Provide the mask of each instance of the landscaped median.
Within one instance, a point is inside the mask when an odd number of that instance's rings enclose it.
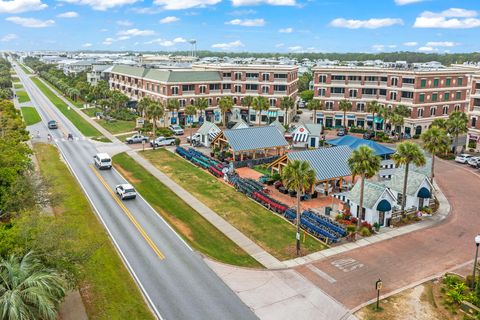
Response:
[[[103,136],[101,133],[79,114],[74,110],[72,109],[61,99],[53,92],[41,81],[35,77],[30,78],[35,84],[60,111],[74,124],[81,133],[87,137],[90,137],[96,140],[106,142],[110,142],[110,140]]]
[[[164,149],[141,152],[141,154],[160,170],[202,202],[259,245],[265,250],[280,260],[286,260],[296,257],[295,242],[295,227],[287,221],[247,198],[233,188],[223,183],[205,171],[194,166],[171,152]],[[327,248],[322,243],[307,234],[302,240],[302,254],[308,254]]]
[[[165,220],[194,248],[204,254],[212,258],[225,263],[241,266],[254,267],[262,267],[259,263],[218,230],[181,199],[172,191],[126,154],[122,153],[113,157],[113,162],[115,167],[142,195]]]
[[[24,121],[28,126],[35,124],[41,121],[41,118],[37,111],[34,107],[21,107],[21,110]]]
[[[16,92],[16,94],[18,98],[18,102],[21,103],[29,102],[30,100],[30,98],[26,91],[22,90],[20,90]]]
[[[38,160],[41,172],[50,183],[52,193],[57,200],[53,210],[57,219],[61,220],[62,224],[69,233],[69,239],[74,239],[70,245],[72,249],[77,248],[89,254],[81,263],[79,274],[80,290],[88,315],[89,319],[150,319],[154,318],[132,278],[113,246],[104,228],[100,223],[77,182],[60,158],[57,149],[51,145],[36,143],[33,148]]]
[[[23,64],[19,64],[20,68],[24,71],[24,73],[28,75],[32,74]]]

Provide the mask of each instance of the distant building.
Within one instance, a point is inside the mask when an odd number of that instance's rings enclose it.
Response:
[[[108,82],[109,73],[113,68],[113,66],[109,65],[93,65],[91,70],[87,73],[87,82],[94,86],[100,81],[103,80]]]

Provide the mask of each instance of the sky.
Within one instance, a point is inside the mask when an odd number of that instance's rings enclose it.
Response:
[[[238,0],[0,0],[0,50],[112,50],[163,51],[186,50],[190,48],[189,40],[196,39],[198,50],[266,52],[373,52],[414,51],[431,53],[466,52],[480,51],[480,0]]]

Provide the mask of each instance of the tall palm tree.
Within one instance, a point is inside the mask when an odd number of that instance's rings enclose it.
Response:
[[[399,105],[398,105],[394,108],[393,113],[400,115],[404,117],[410,117],[411,115],[411,110],[406,106],[401,104]]]
[[[392,156],[394,163],[398,166],[405,165],[404,182],[402,195],[401,210],[403,216],[404,214],[407,194],[407,188],[409,169],[410,164],[412,163],[417,166],[423,166],[426,162],[426,158],[419,145],[409,141],[405,141],[397,145],[396,152]]]
[[[343,111],[343,122],[345,130],[347,128],[346,117],[346,113],[352,110],[352,104],[350,101],[346,100],[341,100],[339,104],[339,110],[342,111]]]
[[[449,147],[450,143],[450,139],[447,134],[447,133],[444,129],[434,126],[431,127],[421,135],[421,139],[423,140],[424,144],[424,149],[428,151],[432,155],[431,180],[432,185],[434,181],[434,164],[435,156],[444,153],[448,152]]]
[[[152,99],[148,97],[143,97],[137,104],[137,110],[140,115],[143,116],[145,115],[145,112],[149,105],[155,103]]]
[[[203,111],[209,107],[208,100],[206,98],[200,97],[202,98],[198,98],[195,102],[195,105],[196,109],[200,111],[200,115],[203,116]]]
[[[458,143],[458,136],[467,132],[468,130],[468,118],[466,114],[462,112],[453,112],[449,117],[446,124],[447,124],[447,131],[452,135],[455,137],[455,142],[454,153],[456,153],[456,151]]]
[[[294,161],[288,163],[283,170],[282,175],[282,179],[283,185],[287,188],[291,190],[295,190],[297,194],[296,227],[296,245],[297,257],[300,253],[300,215],[301,211],[300,206],[300,200],[301,194],[312,188],[316,180],[316,176],[315,172],[307,161],[294,160]]]
[[[295,104],[295,103],[292,97],[286,96],[282,98],[280,107],[281,107],[282,111],[283,109],[285,113],[284,120],[284,125],[287,124],[288,124],[288,111],[293,108],[294,108]]]
[[[171,113],[172,111],[172,116],[173,118],[175,114],[174,113],[176,110],[178,114],[178,112],[180,108],[180,103],[178,99],[169,99],[167,103],[167,108]]]
[[[164,107],[162,103],[158,102],[152,101],[147,107],[145,110],[145,115],[148,120],[152,121],[153,140],[157,139],[156,138],[156,124],[159,119],[163,117],[164,113]],[[155,142],[153,145],[153,149],[155,149]]]
[[[188,105],[185,109],[185,115],[193,117],[197,113],[197,109],[192,105]],[[193,141],[192,140],[193,122],[193,118],[192,121],[190,124],[190,143],[191,145]]]
[[[245,96],[242,101],[242,105],[245,107],[247,107],[247,123],[250,124],[250,110],[252,106],[254,98],[253,96],[247,95],[249,96]]]
[[[219,101],[219,106],[222,116],[222,121],[224,126],[226,127],[226,112],[232,108],[234,104],[233,99],[230,97],[222,97]]]
[[[321,101],[317,99],[312,99],[307,105],[308,110],[313,111],[313,123],[316,123],[316,111],[318,110],[322,110],[324,106],[322,101]]]
[[[432,121],[431,126],[432,127],[434,126],[442,129],[447,130],[447,120],[442,118],[437,118]]]
[[[375,136],[376,131],[375,120],[375,114],[378,114],[380,110],[380,106],[377,101],[374,100],[367,103],[366,108],[367,112],[371,113],[372,115],[372,128]]]
[[[394,132],[397,132],[398,134],[401,133],[396,130],[404,124],[404,118],[402,115],[394,113],[392,113],[389,117],[389,121],[393,128],[392,128]]]
[[[269,110],[269,103],[267,98],[262,96],[258,96],[254,98],[253,103],[253,107],[256,112],[257,110],[258,116],[258,124],[260,127],[261,119],[261,115],[262,111],[266,111]]]
[[[6,259],[0,259],[0,315],[2,319],[18,320],[23,319],[38,319],[53,320],[57,319],[58,308],[60,303],[65,296],[67,285],[64,279],[54,270],[47,268],[36,258],[32,252],[29,252],[22,257],[13,255]]]
[[[360,191],[359,212],[357,209],[358,227],[361,227],[361,219],[363,210],[364,196],[364,190],[365,180],[374,176],[380,169],[380,165],[381,159],[375,154],[373,149],[365,145],[362,145],[357,149],[353,151],[348,161],[349,166],[353,176],[357,175],[361,177],[360,183]]]

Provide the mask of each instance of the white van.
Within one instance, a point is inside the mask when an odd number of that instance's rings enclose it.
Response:
[[[111,169],[112,167],[112,161],[110,157],[107,153],[99,153],[94,156],[94,162],[97,168],[100,169]]]

